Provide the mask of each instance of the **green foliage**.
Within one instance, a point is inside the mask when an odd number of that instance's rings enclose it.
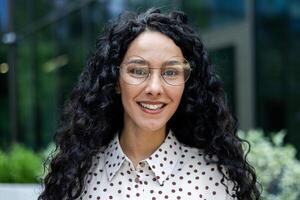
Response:
[[[290,145],[284,145],[283,140],[286,132],[282,131],[272,135],[270,139],[265,137],[262,131],[258,130],[251,130],[246,133],[239,130],[239,135],[243,138],[249,141],[251,145],[251,152],[249,153],[247,158],[252,165],[254,166],[258,177],[258,181],[262,184],[263,190],[263,199],[268,200],[295,200],[300,199],[300,162],[295,158],[296,152],[294,147]]]
[[[34,183],[38,182],[38,178],[40,177],[42,170],[42,159],[40,155],[30,150],[25,148],[18,144],[14,144],[10,152],[6,153],[0,151],[0,182],[9,183]]]
[[[8,171],[9,171],[8,162],[8,157],[4,152],[0,151],[0,182],[10,182],[10,177]]]

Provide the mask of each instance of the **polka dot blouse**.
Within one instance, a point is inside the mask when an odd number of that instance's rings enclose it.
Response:
[[[133,164],[123,152],[120,146],[118,137],[117,135],[104,151],[98,154],[94,161],[93,166],[87,176],[86,185],[80,199],[88,200],[111,199],[121,200],[125,199],[142,200],[160,200],[164,199],[179,200],[194,200],[198,199],[203,200],[221,200],[234,199],[229,194],[222,182],[228,185],[228,182],[222,180],[222,176],[217,169],[216,165],[205,161],[204,156],[201,151],[195,148],[188,147],[179,143],[174,134],[170,132],[163,143],[151,156],[144,160],[140,161],[138,165],[134,168]]]

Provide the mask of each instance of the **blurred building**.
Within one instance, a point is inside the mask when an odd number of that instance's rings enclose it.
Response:
[[[238,118],[241,129],[262,128],[268,133],[283,129],[287,130],[286,141],[295,145],[300,150],[300,61],[299,57],[300,47],[300,2],[296,0],[243,0],[199,0],[195,1],[173,0],[73,0],[38,1],[34,0],[1,0],[0,5],[0,31],[1,35],[0,54],[0,146],[5,148],[13,141],[21,142],[36,149],[43,147],[49,143],[53,137],[63,105],[88,57],[94,47],[94,42],[108,20],[116,17],[124,10],[142,11],[150,7],[159,7],[166,11],[176,8],[184,11],[188,14],[190,22],[197,28],[206,45],[209,50],[216,69],[223,79],[227,93],[227,99],[232,110]]]

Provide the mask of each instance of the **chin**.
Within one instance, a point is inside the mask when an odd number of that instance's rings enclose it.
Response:
[[[166,125],[167,124],[160,124],[150,123],[148,124],[143,124],[141,127],[142,129],[153,132],[158,131],[164,129],[165,129]]]

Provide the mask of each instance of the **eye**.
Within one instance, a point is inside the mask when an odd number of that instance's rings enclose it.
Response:
[[[127,70],[126,71],[130,76],[140,78],[138,77],[143,77],[148,76],[149,70],[147,67],[141,66],[134,64],[136,65],[131,65],[127,66]]]
[[[167,68],[167,70],[166,68],[162,74],[164,76],[168,77],[172,77],[176,76],[180,74],[179,70],[175,68]]]

